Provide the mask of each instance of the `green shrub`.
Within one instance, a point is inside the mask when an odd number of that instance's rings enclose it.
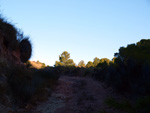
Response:
[[[139,113],[150,113],[150,96],[146,96],[146,97],[138,99],[136,103],[136,109],[138,112]]]
[[[23,107],[29,103],[36,103],[37,101],[41,101],[46,99],[47,91],[47,87],[50,90],[52,90],[56,83],[58,78],[58,76],[55,76],[53,72],[50,68],[38,70],[36,69],[27,69],[23,67],[19,67],[17,66],[15,67],[9,71],[8,82],[10,88],[16,104]]]
[[[19,44],[20,56],[21,61],[23,62],[27,62],[31,56],[32,51],[32,47],[30,42],[29,39],[30,38],[24,38],[24,40],[23,38]]]
[[[125,100],[121,100],[120,102],[115,99],[115,98],[110,97],[105,100],[105,104],[109,105],[108,106],[113,108],[116,109],[128,112],[129,113],[135,113],[135,109],[133,107],[130,103],[129,101]]]
[[[31,61],[27,61],[25,64],[27,68],[30,68],[32,66],[30,62]]]
[[[112,97],[108,97],[105,101],[105,105],[106,104],[110,107],[115,109],[124,111],[128,113],[150,113],[150,96],[145,96],[147,97],[142,98],[144,97],[141,97],[132,103],[127,100],[121,100],[117,101],[116,99]]]
[[[11,71],[9,76],[8,77],[8,83],[12,92],[16,104],[21,104],[20,102],[22,101],[23,104],[23,102],[27,103],[30,99],[34,92],[33,88],[32,87],[32,74],[31,76],[32,72],[31,74],[28,70],[26,70],[21,67],[14,67]]]
[[[1,14],[0,17],[0,30],[3,34],[4,40],[4,45],[11,50],[16,50],[18,46],[18,42],[16,37],[17,33],[17,30],[14,26],[14,25],[7,21],[5,21],[7,20],[3,18]]]

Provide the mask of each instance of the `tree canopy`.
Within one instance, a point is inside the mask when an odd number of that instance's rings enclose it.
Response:
[[[139,62],[149,62],[150,64],[150,39],[142,39],[141,41],[136,43],[137,44],[130,44],[126,47],[122,47],[119,49],[119,53],[115,53],[115,57],[117,57],[116,61],[118,60],[126,62],[127,61],[132,59],[133,61],[133,59]]]
[[[98,63],[97,67],[101,67],[102,68],[107,67],[110,63],[111,61],[107,58],[102,58],[101,60],[100,58],[99,65]]]
[[[64,51],[59,57],[59,61],[57,61],[55,62],[55,66],[75,66],[75,64],[73,60],[74,59],[70,59],[70,53],[69,53],[66,51]]]
[[[96,57],[95,56],[93,63],[94,67],[95,67],[100,63],[100,59]]]
[[[81,60],[78,65],[78,67],[85,67],[85,64],[83,60]]]
[[[70,54],[66,51],[64,51],[59,57],[60,62],[65,64],[69,59],[70,58]]]
[[[92,61],[89,61],[86,65],[87,68],[94,67],[94,65]]]

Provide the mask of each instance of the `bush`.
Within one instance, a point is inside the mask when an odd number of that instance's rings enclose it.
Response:
[[[150,113],[150,97],[148,96],[146,96],[146,97],[138,99],[136,103],[136,109],[138,112],[139,113]]]
[[[16,36],[17,32],[17,30],[13,25],[6,21],[6,19],[4,19],[0,14],[0,29],[3,34],[4,40],[4,45],[11,50],[16,50],[17,48],[18,43],[17,40]]]
[[[48,94],[46,93],[51,93],[46,91],[48,90],[46,89],[52,90],[56,83],[58,78],[58,76],[54,75],[53,71],[49,69],[43,69],[39,70],[35,69],[26,69],[23,67],[19,67],[17,66],[12,69],[11,68],[10,75],[8,77],[8,83],[15,101],[15,105],[16,104],[21,107],[23,107],[27,105],[29,103],[35,104],[38,101],[42,101],[46,99],[46,95],[48,96]]]
[[[26,62],[28,61],[31,56],[32,51],[32,47],[30,42],[29,39],[30,38],[25,38],[22,40],[21,41],[19,44],[20,56],[21,61],[25,63]]]
[[[27,62],[27,61],[31,56],[32,51],[32,47],[28,37],[24,37],[23,33],[19,30],[12,24],[4,19],[0,14],[0,31],[2,34],[4,39],[3,42],[6,48],[12,51],[17,51],[19,48],[20,52],[20,57],[22,62]]]
[[[9,76],[8,77],[8,83],[12,92],[14,99],[16,104],[20,105],[24,102],[27,103],[31,97],[33,95],[34,91],[32,87],[32,73],[31,73],[27,70],[26,70],[21,67],[16,67],[12,69]]]
[[[118,101],[114,98],[112,97],[110,97],[105,100],[105,104],[109,105],[108,106],[113,108],[116,109],[123,111],[125,111],[129,113],[135,113],[135,109],[134,108],[129,101],[125,100]]]
[[[125,62],[121,61],[122,60],[117,59],[114,64],[110,64],[109,66],[105,67],[97,68],[94,75],[93,75],[96,79],[104,82],[109,86],[113,87],[117,92],[124,93],[129,93],[135,96],[145,96],[150,94],[150,67],[149,63],[146,62],[140,63],[134,59],[129,59]]]
[[[111,97],[106,98],[105,103],[107,105],[112,108],[119,110],[124,111],[128,113],[149,113],[150,111],[150,107],[149,109],[150,103],[150,97],[148,96],[144,97],[141,97],[131,104],[131,102],[125,99],[123,100],[116,100],[115,98]]]

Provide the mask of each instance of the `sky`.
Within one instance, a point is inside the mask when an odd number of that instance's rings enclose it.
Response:
[[[129,44],[138,42],[142,39],[150,39],[150,0],[0,0],[0,13],[10,22],[18,28],[19,28],[23,31],[25,35],[29,36],[32,43],[33,49],[32,56],[30,60],[36,61],[38,60],[48,65],[53,66],[56,60],[59,61],[59,56],[63,51],[67,51],[70,53],[70,57],[77,64],[82,60],[84,60],[86,64],[89,61],[93,61],[94,57],[103,58],[107,58],[111,59],[114,57],[114,53],[118,52],[118,49],[123,46],[125,47]]]

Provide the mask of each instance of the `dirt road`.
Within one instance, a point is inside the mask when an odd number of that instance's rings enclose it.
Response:
[[[44,102],[38,105],[34,111],[34,113],[101,113],[99,112],[103,109],[106,109],[106,111],[113,113],[113,110],[112,110],[105,105],[104,102],[105,98],[109,96],[111,91],[112,90],[104,88],[102,82],[101,84],[98,82],[94,80],[89,78],[73,77],[62,76],[58,81],[58,85],[56,89],[46,102]],[[116,113],[116,111],[114,112]]]

